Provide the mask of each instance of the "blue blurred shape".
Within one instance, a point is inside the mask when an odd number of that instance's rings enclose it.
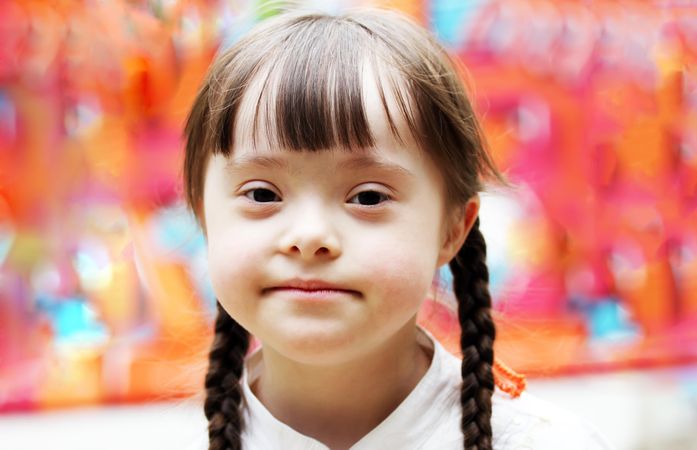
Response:
[[[37,298],[37,307],[47,313],[50,319],[54,333],[56,347],[95,347],[104,343],[108,338],[109,334],[107,328],[97,320],[95,312],[83,297],[72,297],[64,299],[58,299],[46,297]]]
[[[473,0],[469,1],[455,0],[433,0],[431,3],[431,26],[434,32],[447,47],[454,48],[460,47],[463,43],[467,35],[473,19],[475,18],[476,14],[489,0]]]
[[[163,251],[171,259],[175,259],[183,261],[189,261],[191,257],[205,249],[205,239],[201,231],[192,214],[185,208],[180,206],[169,208],[163,208],[154,214],[151,224],[151,230],[153,237],[157,241],[159,249]]]
[[[640,329],[633,323],[632,323],[626,310],[622,307],[617,298],[610,297],[606,297],[593,304],[588,306],[587,315],[591,339],[623,343],[631,342],[640,337]]]
[[[7,257],[11,248],[15,238],[15,234],[9,225],[0,223],[0,267]]]
[[[16,127],[17,125],[16,110],[11,98],[0,88],[0,143],[3,136],[9,140],[14,140],[16,136]]]

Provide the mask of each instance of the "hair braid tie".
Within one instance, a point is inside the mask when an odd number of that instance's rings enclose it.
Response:
[[[492,450],[491,407],[491,399],[494,389],[494,381],[492,369],[494,362],[493,344],[495,337],[495,326],[491,316],[491,299],[488,288],[489,275],[486,263],[486,245],[479,228],[478,217],[465,242],[454,259],[449,263],[453,276],[453,289],[458,302],[458,317],[461,328],[460,344],[462,353],[462,364],[461,368],[462,380],[461,394],[462,416],[461,426],[464,436],[464,448],[468,450]]]
[[[494,362],[494,377],[496,385],[500,390],[509,394],[513,398],[519,397],[525,389],[527,385],[526,376],[515,371],[498,358],[495,357]]]
[[[241,409],[242,401],[242,391],[240,380],[242,376],[244,360],[249,344],[249,333],[240,325],[217,303],[217,316],[215,324],[215,334],[209,355],[209,365],[205,380],[206,398],[204,404],[204,411],[209,423],[209,450],[241,450],[241,435],[243,424]]]

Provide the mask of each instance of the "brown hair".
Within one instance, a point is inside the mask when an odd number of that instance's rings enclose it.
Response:
[[[250,124],[254,143],[260,132],[280,149],[318,151],[334,148],[370,148],[374,142],[366,115],[362,93],[363,69],[367,63],[378,72],[380,97],[395,138],[401,140],[393,116],[401,113],[418,145],[437,163],[445,181],[447,206],[463,205],[482,188],[482,179],[491,178],[506,183],[486,151],[483,136],[462,82],[462,71],[430,34],[404,17],[394,12],[375,10],[335,16],[320,14],[285,14],[265,22],[218,56],[197,96],[186,125],[186,152],[183,172],[186,198],[190,208],[201,218],[205,166],[211,154],[229,155],[232,150],[233,134],[244,95],[254,95],[255,105]],[[491,401],[494,385],[492,370],[495,329],[492,318],[485,244],[477,219],[464,244],[450,264],[461,327],[462,373],[461,402],[464,449],[492,449]],[[209,421],[210,449],[241,449],[242,416],[240,379],[249,342],[249,334],[219,306],[206,384],[205,413]],[[389,111],[387,93],[394,97],[400,111]]]

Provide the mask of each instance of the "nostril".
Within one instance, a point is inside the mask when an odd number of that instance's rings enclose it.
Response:
[[[292,255],[296,257],[309,258],[318,258],[316,257],[324,258],[336,256],[340,253],[339,248],[331,245],[323,245],[319,243],[307,242],[298,243],[280,246],[280,251],[288,255]]]

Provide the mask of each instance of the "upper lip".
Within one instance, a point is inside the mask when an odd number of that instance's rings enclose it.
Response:
[[[280,283],[271,287],[270,289],[280,289],[284,288],[289,289],[299,289],[311,291],[314,290],[332,290],[352,292],[358,292],[340,285],[316,279],[306,279],[294,278]]]

